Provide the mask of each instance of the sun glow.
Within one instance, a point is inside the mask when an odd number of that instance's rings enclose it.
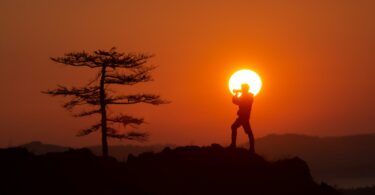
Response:
[[[245,83],[249,85],[250,86],[250,90],[249,90],[254,96],[258,94],[261,89],[262,85],[262,82],[260,76],[255,72],[251,70],[245,69],[244,69],[236,72],[232,75],[229,81],[229,88],[230,92],[234,95],[234,90],[239,90],[241,89],[241,85]]]

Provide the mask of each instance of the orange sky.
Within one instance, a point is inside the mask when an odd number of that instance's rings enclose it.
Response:
[[[92,123],[93,119],[76,119],[60,106],[64,99],[52,98],[39,92],[60,84],[82,84],[95,73],[89,69],[68,67],[52,62],[49,57],[58,56],[70,51],[91,50],[116,46],[122,51],[145,52],[156,54],[150,62],[160,67],[154,71],[155,82],[139,85],[138,90],[158,93],[173,102],[169,105],[155,106],[144,105],[115,107],[125,113],[143,116],[149,124],[139,129],[147,129],[151,136],[149,143],[196,144],[229,143],[230,125],[235,118],[236,107],[231,104],[231,96],[226,85],[232,72],[242,68],[249,68],[258,72],[263,80],[263,89],[256,97],[251,120],[256,138],[271,133],[300,133],[314,135],[339,135],[375,132],[375,87],[374,83],[375,63],[375,1],[276,1],[171,1],[75,1],[71,0],[57,1],[26,1],[0,1],[0,61],[1,69],[0,86],[1,90],[0,105],[0,146],[16,145],[35,140],[63,145],[78,146],[99,144],[99,134],[93,134],[83,138],[75,137],[76,131]],[[244,134],[240,130],[240,140],[245,141]],[[130,89],[125,87],[121,91],[125,93]],[[121,142],[110,141],[116,144]]]

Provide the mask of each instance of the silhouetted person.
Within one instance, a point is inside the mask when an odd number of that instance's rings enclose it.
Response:
[[[235,104],[239,106],[239,109],[237,113],[238,116],[234,123],[233,123],[231,127],[232,133],[232,139],[230,147],[235,148],[236,146],[237,130],[241,125],[244,129],[244,130],[248,136],[249,140],[250,147],[249,149],[251,153],[255,153],[254,142],[254,138],[249,121],[250,119],[250,115],[253,102],[253,94],[249,92],[249,85],[247,84],[242,84],[241,86],[241,90],[235,91],[235,95],[233,96],[232,101]],[[241,96],[239,98],[238,95],[239,92],[241,92]]]

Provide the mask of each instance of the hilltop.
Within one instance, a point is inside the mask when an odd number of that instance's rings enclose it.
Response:
[[[316,180],[326,182],[333,185],[337,185],[342,188],[346,188],[364,186],[370,186],[375,184],[375,151],[371,149],[375,148],[375,134],[364,134],[345,136],[341,136],[323,137],[294,134],[274,134],[256,139],[256,147],[257,153],[264,157],[268,160],[273,161],[281,159],[290,158],[297,156],[305,160],[310,167],[311,173]],[[138,155],[144,152],[159,152],[168,145],[163,145],[118,145],[110,146],[110,155],[121,161],[125,161],[129,154]],[[48,152],[58,152],[70,150],[66,147],[38,142],[32,142],[18,147],[23,147],[36,154],[44,154]],[[101,150],[100,146],[90,146],[89,148],[94,154],[101,155]],[[242,145],[247,148],[249,144]]]
[[[274,162],[270,162],[257,155],[250,155],[246,149],[230,149],[224,148],[218,145],[204,147],[192,146],[180,147],[173,149],[167,148],[157,153],[148,152],[137,156],[130,155],[127,162],[119,162],[114,159],[105,160],[96,156],[87,149],[71,150],[63,152],[48,153],[43,155],[35,155],[22,148],[0,149],[0,170],[2,174],[0,194],[113,194],[229,194],[263,194],[296,195],[304,194],[335,195],[340,193],[326,184],[319,184],[314,181],[310,173],[308,165],[302,160],[298,158],[292,158]]]

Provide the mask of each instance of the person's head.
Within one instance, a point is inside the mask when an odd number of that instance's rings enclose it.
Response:
[[[250,87],[247,83],[243,83],[241,86],[241,89],[242,93],[248,93],[250,88]]]

